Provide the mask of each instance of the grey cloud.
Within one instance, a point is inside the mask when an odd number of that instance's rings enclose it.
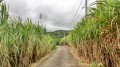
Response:
[[[29,8],[28,3],[23,0],[18,0],[20,1],[14,0],[13,0],[7,5],[11,6],[9,8],[9,13],[11,13],[17,16],[25,17],[28,16],[30,8],[29,10]]]
[[[34,13],[36,13],[36,18],[38,18],[39,19],[41,12],[43,16],[43,20],[52,21],[52,23],[51,24],[56,26],[63,27],[68,27],[69,23],[70,24],[72,17],[72,15],[70,15],[72,10],[71,11],[66,13],[67,12],[63,12],[55,11],[57,9],[50,7],[40,7],[36,9],[35,8]],[[45,21],[44,23],[46,23]],[[61,8],[61,10],[62,10],[62,9]]]
[[[69,27],[71,23],[76,11],[78,8],[79,2],[82,0],[10,0],[12,1],[8,0],[5,0],[7,4],[8,5],[10,6],[10,10],[9,13],[16,16],[21,16],[23,18],[29,17],[35,22],[33,23],[38,23],[36,22],[41,21],[40,19],[40,15],[42,12],[42,22],[43,23],[39,22],[45,26],[46,24],[47,30],[52,31],[62,29],[70,29],[70,27]],[[79,20],[83,15],[84,17],[84,10],[83,13],[79,16]],[[74,23],[72,27],[76,24],[77,23]],[[84,4],[83,2],[82,7]]]

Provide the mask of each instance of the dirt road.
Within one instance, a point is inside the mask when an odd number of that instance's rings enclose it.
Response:
[[[76,61],[75,61],[67,48],[63,46],[59,46],[55,53],[49,58],[45,61],[37,66],[38,67],[79,67],[76,63]]]

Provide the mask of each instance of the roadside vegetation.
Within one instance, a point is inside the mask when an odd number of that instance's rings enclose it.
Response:
[[[92,64],[91,66],[96,67],[97,65],[95,64],[100,64],[104,67],[119,67],[120,65],[120,0],[97,0],[97,1],[91,4],[91,6],[97,6],[95,7],[91,7],[89,10],[89,14],[87,16],[87,21],[85,17],[82,18],[82,19],[77,25],[74,30],[70,31],[69,35],[65,38],[64,39],[68,40],[66,41],[69,45],[74,47],[76,48],[79,55],[85,58],[89,59],[89,63],[93,63]]]
[[[0,67],[28,67],[29,65],[29,64],[33,63],[52,52],[56,47],[55,46],[56,43],[54,39],[47,33],[45,28],[37,24],[33,24],[32,20],[30,19],[29,18],[24,21],[19,17],[13,18],[9,17],[8,10],[7,12],[6,4],[4,3],[0,3]]]

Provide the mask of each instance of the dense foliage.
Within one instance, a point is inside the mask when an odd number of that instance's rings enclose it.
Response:
[[[105,67],[119,67],[120,65],[120,0],[97,0],[97,1],[91,4],[91,6],[95,5],[95,7],[91,7],[89,10],[89,13],[86,21],[86,18],[82,18],[82,19],[77,25],[74,30],[72,30],[69,34],[67,38],[68,39],[68,43],[70,43],[74,44],[73,46],[77,48],[77,52],[78,51],[80,56],[84,56],[84,57],[89,59],[89,62],[94,62],[96,61],[101,63],[104,64]]]
[[[45,28],[43,28],[43,27],[36,24],[32,24],[32,23],[31,19],[26,19],[23,23],[23,20],[22,19],[18,17],[19,18],[10,18],[5,4],[1,3],[0,6],[1,6],[0,15],[0,67],[28,67],[29,64],[35,62],[50,53],[51,53],[51,51],[55,49],[55,43],[53,38],[48,34],[46,32]]]

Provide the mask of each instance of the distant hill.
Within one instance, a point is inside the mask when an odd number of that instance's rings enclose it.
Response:
[[[52,32],[48,32],[48,34],[49,34],[55,38],[63,38],[64,36],[64,32],[66,37],[67,36],[69,32],[69,30],[59,30]]]

